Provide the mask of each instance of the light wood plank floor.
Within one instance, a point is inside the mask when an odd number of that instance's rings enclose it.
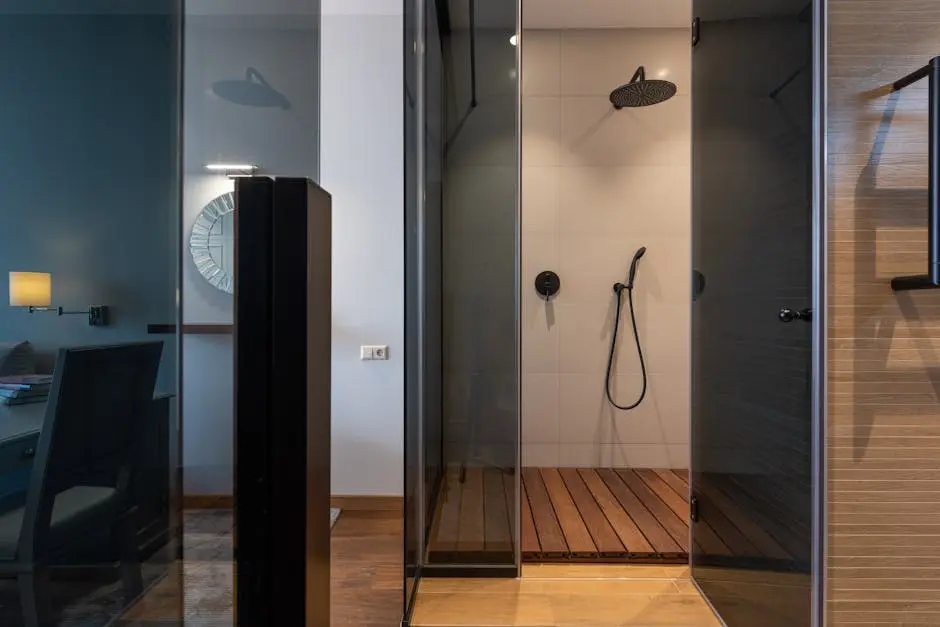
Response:
[[[680,566],[560,565],[524,565],[522,580],[423,579],[411,623],[415,627],[671,627],[719,627],[720,623],[689,580],[689,568]]]
[[[331,626],[336,627],[399,627],[402,604],[402,513],[393,511],[359,511],[349,510],[342,513],[331,534]],[[115,627],[155,627],[172,624],[181,613],[181,584],[178,576],[168,576],[156,586],[118,622]],[[200,627],[233,625],[230,607],[227,612],[221,612],[218,620],[208,620],[205,615],[186,621],[186,627]],[[187,568],[211,566],[226,573],[229,592],[231,588],[231,557],[227,561],[203,562],[187,559]]]

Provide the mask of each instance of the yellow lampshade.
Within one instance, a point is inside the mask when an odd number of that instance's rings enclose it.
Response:
[[[9,272],[9,279],[10,307],[47,307],[51,305],[51,274],[34,272]]]

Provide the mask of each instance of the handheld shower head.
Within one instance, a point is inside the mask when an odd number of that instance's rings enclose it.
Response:
[[[633,289],[639,260],[643,257],[646,252],[646,247],[641,247],[636,252],[633,258],[630,266],[627,285],[626,284],[627,289]]]

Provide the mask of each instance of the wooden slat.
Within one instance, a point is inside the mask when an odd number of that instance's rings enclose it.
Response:
[[[626,549],[630,553],[650,554],[654,553],[654,549],[635,522],[626,512],[594,469],[579,469],[580,475]]]
[[[736,484],[722,477],[711,477],[710,482],[728,498],[742,508],[751,513],[758,525],[766,531],[792,556],[797,556],[805,554],[807,550],[806,538],[793,526],[786,524],[778,515],[774,515],[767,511],[767,507],[753,499],[751,495]]]
[[[522,490],[521,508],[522,512],[522,550],[524,554],[533,554],[538,553],[541,551],[538,535],[527,492],[524,481],[523,483]]]
[[[689,503],[689,485],[673,470],[666,469],[664,470],[655,470],[662,480],[666,482],[673,490],[681,496],[686,503]]]
[[[575,468],[564,468],[559,471],[564,482],[591,536],[598,552],[602,555],[622,555],[626,550],[601,508]]]
[[[689,503],[684,499],[664,481],[656,471],[649,469],[634,469],[634,472],[640,477],[650,490],[654,492],[685,524],[687,529],[690,513]]]
[[[711,500],[710,496],[714,490],[706,490],[696,493],[699,504],[700,519],[712,528],[730,550],[733,555],[757,557],[763,556],[746,535],[739,530],[730,520],[722,509]]]
[[[617,473],[627,486],[631,489],[680,547],[682,552],[687,552],[688,542],[688,524],[681,519],[658,497],[632,469],[618,469]]]
[[[689,473],[688,469],[672,469],[672,472],[688,485],[690,484]]]
[[[495,468],[488,468],[483,470],[484,493],[484,531],[485,547],[487,552],[506,551],[512,551],[511,534],[511,525],[507,506],[505,485],[503,479],[503,471]]]
[[[534,468],[524,468],[523,473],[523,478],[531,507],[542,553],[552,555],[562,555],[568,553],[568,547],[563,533],[539,470]]]
[[[734,500],[730,498],[715,486],[711,486],[706,491],[707,499],[725,515],[730,521],[750,542],[756,548],[758,552],[764,556],[775,559],[787,560],[791,558],[785,549],[758,523],[754,512],[742,507]]]
[[[700,516],[699,521],[695,525],[694,534],[694,540],[698,548],[705,554],[709,555],[732,556],[732,551],[728,546],[716,532],[705,518]]]
[[[701,520],[692,536],[697,550],[703,553],[713,555],[730,555],[730,551],[713,529]],[[658,469],[653,471],[674,491],[678,494],[687,505],[689,501],[689,484],[687,483],[688,471],[675,469]]]
[[[539,470],[553,505],[570,551],[574,554],[589,554],[597,552],[597,548],[557,469],[548,468]]]
[[[663,527],[656,518],[613,470],[607,469],[598,469],[598,474],[628,514],[636,523],[657,553],[671,555],[683,553],[683,549]]]
[[[431,551],[450,552],[456,551],[461,518],[460,513],[462,485],[458,480],[458,473],[454,468],[447,471],[439,498],[437,514],[431,536],[432,540],[429,547]]]
[[[687,499],[688,495],[688,487],[679,477],[668,470],[634,469],[634,471],[649,488],[684,522],[687,531],[690,512]],[[705,521],[701,521],[696,528],[695,540],[701,550],[708,554],[731,555],[731,551],[716,532]],[[667,483],[667,478],[675,484],[676,488],[684,491],[680,493]],[[679,544],[688,545],[687,541]]]
[[[460,513],[460,521],[458,537],[457,550],[461,552],[483,551],[485,547],[484,500],[483,473],[481,468],[466,468],[465,482],[457,484],[462,486]]]

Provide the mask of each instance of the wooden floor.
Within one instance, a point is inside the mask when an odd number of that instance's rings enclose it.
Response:
[[[397,627],[400,623],[403,596],[402,565],[402,543],[403,525],[401,511],[343,511],[332,532],[331,539],[331,627]],[[155,627],[159,625],[177,624],[178,617],[182,614],[181,579],[177,576],[169,576],[153,588],[117,623],[115,627]],[[232,625],[231,621],[217,623],[202,617],[185,620],[186,627],[206,627],[210,625]],[[231,583],[228,584],[228,602],[231,603]],[[231,560],[226,564],[231,578]]]
[[[656,566],[585,564],[535,564],[522,566],[522,579],[422,579],[411,622],[414,627],[535,627],[717,627],[721,624],[690,581],[688,568],[679,566]]]
[[[522,528],[522,551],[524,561],[568,561],[592,560],[647,563],[687,563],[689,534],[688,472],[682,470],[560,468],[525,468],[523,473]]]

